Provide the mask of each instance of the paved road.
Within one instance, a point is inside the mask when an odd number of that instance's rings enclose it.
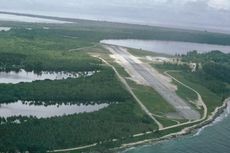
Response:
[[[150,86],[158,92],[168,103],[172,105],[179,114],[186,119],[191,120],[196,120],[200,119],[200,115],[198,111],[193,110],[191,106],[181,98],[173,91],[171,90],[163,83],[159,80],[158,75],[153,73],[154,71],[152,70],[153,68],[145,64],[144,64],[137,59],[133,58],[133,56],[123,48],[118,46],[107,46],[113,54],[116,54],[121,56],[129,63],[129,67],[131,65],[134,70],[135,68],[135,71],[139,73],[139,74],[148,84]]]

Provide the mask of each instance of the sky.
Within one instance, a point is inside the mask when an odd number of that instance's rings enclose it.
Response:
[[[215,31],[230,31],[230,0],[0,0],[0,11],[6,11],[19,12],[37,14],[57,16],[77,18],[100,20],[112,21],[143,24],[152,25],[157,25],[169,27],[180,27],[196,29]]]

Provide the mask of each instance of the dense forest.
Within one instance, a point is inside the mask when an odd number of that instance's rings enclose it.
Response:
[[[71,54],[67,54],[63,55],[67,57],[64,58],[60,56],[62,55],[57,55],[60,57],[53,58],[53,57],[41,55],[37,54],[36,57],[32,55],[19,54],[15,53],[0,53],[0,70],[3,71],[18,71],[21,69],[23,69],[27,71],[33,71],[37,72],[44,71],[61,71],[72,72],[87,71],[91,71],[100,70],[100,61],[96,59],[90,58],[83,54],[81,59],[77,60],[71,57]]]
[[[220,51],[213,51],[205,53],[199,53],[196,51],[190,51],[192,52],[188,52],[186,55],[182,55],[182,61],[202,63],[207,63],[212,62],[218,64],[227,65],[225,66],[230,66],[230,53],[227,54]]]
[[[213,51],[206,53],[198,53],[197,51],[193,51],[188,53],[186,53],[188,54],[182,57],[182,61],[189,62],[196,62],[196,63],[201,65],[194,74],[195,77],[200,79],[199,83],[216,93],[224,98],[226,98],[230,93],[230,85],[229,87],[230,81],[230,54],[226,54],[219,51]]]
[[[171,64],[173,63],[153,64],[154,67],[163,72],[169,70],[177,70],[168,73],[179,80],[195,89],[201,94],[203,99],[207,105],[209,113],[211,113],[217,107],[221,105],[226,98],[230,96],[230,82],[229,84],[230,78],[230,54],[226,54],[219,51],[213,51],[205,53],[199,53],[196,51],[192,51],[184,55],[180,56],[182,62]],[[197,63],[196,71],[192,72],[190,67],[188,63],[192,63]],[[189,97],[190,95],[185,96]]]
[[[156,127],[149,118],[150,117],[143,115],[140,111],[137,116],[138,107],[135,103],[126,101],[125,103],[116,104],[112,104],[107,108],[97,112],[89,113],[85,113],[76,115],[72,115],[60,117],[55,117],[47,119],[42,119],[28,118],[27,121],[20,124],[7,123],[0,126],[0,152],[15,152],[16,150],[22,152],[28,151],[31,152],[46,152],[46,150],[59,149],[73,147],[95,143],[110,141],[113,139],[117,139],[121,140],[117,143],[122,143],[122,137],[127,138],[134,134],[151,130],[154,130]]]
[[[218,44],[229,44],[230,36],[228,35],[203,32],[155,27],[99,22],[79,21],[79,24],[60,25],[15,23],[13,22],[0,22],[2,26],[9,26],[13,28],[9,31],[5,32],[0,32],[0,71],[18,71],[22,69],[29,71],[66,71],[70,72],[89,71],[98,71],[93,76],[77,78],[77,79],[35,81],[31,83],[7,84],[0,84],[0,103],[13,102],[18,100],[33,101],[33,103],[38,105],[44,102],[48,105],[56,103],[103,103],[105,102],[110,103],[109,107],[96,112],[40,119],[33,117],[28,118],[20,116],[8,118],[9,119],[0,118],[1,123],[0,128],[0,152],[46,152],[47,150],[68,148],[91,144],[97,142],[103,144],[100,146],[112,148],[106,143],[111,143],[112,139],[119,139],[117,143],[121,144],[123,140],[130,137],[134,134],[158,129],[157,127],[148,116],[143,113],[140,108],[118,80],[111,69],[103,65],[101,61],[89,55],[87,51],[81,48],[93,46],[103,39],[128,38],[185,41]],[[197,76],[203,73],[208,74],[217,73],[210,70],[204,66],[204,70],[197,72]],[[216,75],[205,75],[223,83],[223,76]],[[225,66],[224,71],[228,64],[220,63],[216,62],[217,66]],[[17,119],[22,122],[19,124],[13,121]],[[187,69],[185,65],[178,69]],[[44,30],[43,26],[52,27]],[[75,51],[70,51],[73,49],[80,49]],[[204,82],[202,78],[198,81]]]
[[[67,103],[78,104],[82,103],[86,104],[89,103],[112,103],[125,101],[130,98],[129,93],[123,88],[121,84],[116,77],[114,72],[109,68],[105,67],[99,72],[98,72],[92,76],[88,77],[82,77],[75,79],[58,80],[52,81],[48,80],[42,81],[35,81],[31,83],[7,84],[0,84],[0,103],[13,102],[18,100],[29,101],[35,101],[35,104],[39,105],[39,104],[44,102],[48,105],[57,103],[61,104],[62,103]]]
[[[230,80],[230,54],[226,54],[222,52],[218,51],[213,51],[205,53],[199,53],[196,51],[191,51],[186,54],[181,56],[181,61],[185,63],[177,64],[167,63],[155,65],[154,66],[160,69],[167,70],[178,70],[183,72],[183,76],[188,80],[206,87],[218,95],[223,99],[229,96],[230,92],[230,84],[229,86]],[[185,64],[190,62],[195,63],[197,63],[197,68],[195,72],[191,72],[191,69],[190,69],[188,64]]]
[[[0,39],[0,71],[18,71],[21,69],[28,71],[34,71],[38,73],[41,71],[49,71],[80,72],[95,71],[96,73],[91,76],[61,80],[53,80],[34,81],[31,83],[5,84],[0,84],[0,103],[10,103],[19,100],[32,102],[29,104],[42,105],[48,105],[66,103],[76,104],[109,103],[109,107],[96,112],[77,114],[59,117],[45,118],[39,119],[35,117],[31,117],[15,116],[7,118],[0,118],[0,152],[23,152],[27,151],[32,152],[45,152],[53,149],[73,147],[95,143],[103,143],[102,147],[113,144],[111,139],[118,139],[118,144],[122,143],[124,138],[128,138],[134,134],[157,129],[157,127],[148,116],[144,114],[136,103],[120,82],[112,69],[102,64],[100,60],[89,55],[87,51],[83,50],[72,51],[70,50],[92,46],[96,43],[81,38],[77,39],[64,36],[69,35],[68,30],[61,30],[61,33],[57,31],[40,29],[29,30],[25,28],[14,28],[8,32],[1,32]]]
[[[159,40],[181,41],[188,42],[192,42],[213,44],[230,45],[230,35],[226,34],[215,33],[204,31],[187,30],[181,29],[168,28],[153,26],[134,25],[118,23],[102,22],[82,20],[78,20],[76,24],[62,24],[64,25],[56,24],[41,24],[19,23],[15,24],[14,22],[0,22],[1,26],[9,26],[14,28],[9,32],[2,32],[2,35],[6,36],[10,34],[10,35],[14,35],[18,37],[30,39],[35,39],[39,37],[46,37],[53,36],[58,38],[68,36],[75,38],[80,38],[79,41],[81,45],[86,44],[92,42],[98,42],[104,39],[136,39]],[[63,47],[61,48],[67,47],[64,45],[58,45],[52,47],[58,48]],[[63,39],[68,46],[72,46],[71,42],[66,41]],[[47,27],[50,29],[45,29],[42,27]],[[33,30],[28,30],[29,27]]]

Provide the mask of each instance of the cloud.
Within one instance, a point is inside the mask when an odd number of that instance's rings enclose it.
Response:
[[[41,0],[0,0],[0,10],[18,12],[23,12],[27,13],[48,15],[78,18],[90,19],[103,20],[123,22],[140,23],[147,24],[172,25],[181,25],[201,27],[213,26],[215,27],[226,28],[230,27],[230,0],[108,0]]]
[[[155,4],[162,5],[160,4],[167,5],[182,6],[186,5],[190,5],[191,3],[204,4],[208,7],[219,10],[230,10],[230,0],[143,0],[138,2],[149,3],[151,6],[151,4]]]
[[[208,2],[208,6],[209,6],[216,9],[221,10],[230,10],[230,0],[209,0]]]
[[[203,4],[207,7],[214,9],[221,10],[230,10],[230,0],[109,0],[111,1],[105,0],[64,0],[66,1],[60,0],[0,0],[1,5],[0,8],[21,7],[27,8],[30,7],[32,8],[37,6],[41,8],[41,6],[44,7],[52,6],[52,8],[55,7],[64,7],[77,8],[83,6],[93,6],[99,4],[104,7],[108,6],[121,7],[121,6],[126,7],[132,6],[133,7],[152,7],[156,6],[169,7],[179,7],[187,5],[196,4]]]

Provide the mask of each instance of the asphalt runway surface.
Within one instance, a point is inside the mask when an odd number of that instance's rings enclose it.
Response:
[[[108,46],[113,52],[113,54],[117,54],[121,56],[125,59],[125,61],[129,63],[128,65],[132,67],[145,81],[145,82],[160,94],[169,104],[173,106],[180,116],[186,119],[191,120],[197,120],[201,117],[198,111],[194,110],[190,104],[189,104],[177,95],[175,91],[173,91],[170,89],[163,83],[159,79],[156,74],[152,73],[155,72],[150,69],[154,69],[153,68],[141,62],[138,62],[139,59],[134,59],[132,55],[125,49],[121,47],[117,46]]]

